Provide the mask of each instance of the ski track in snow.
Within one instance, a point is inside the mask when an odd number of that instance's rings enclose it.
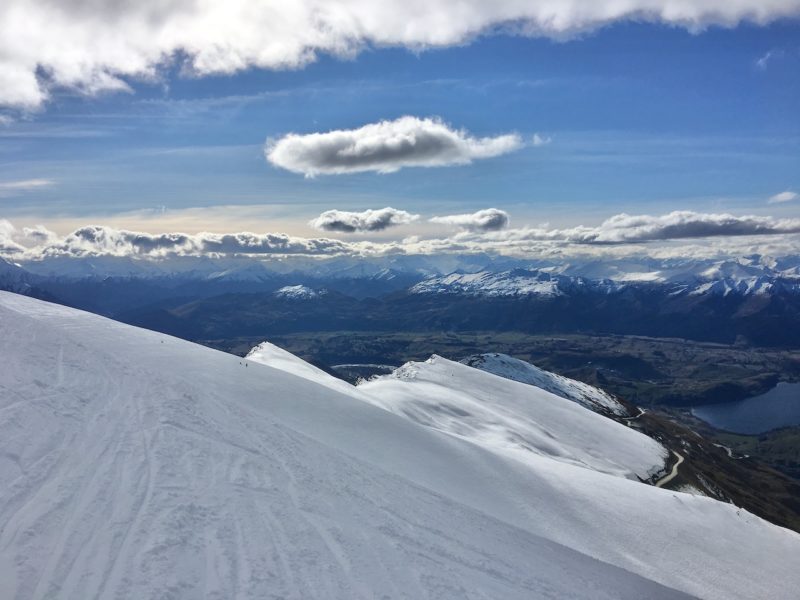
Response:
[[[99,317],[6,293],[0,295],[0,599],[113,599],[398,598],[685,598],[749,598],[768,589],[770,598],[791,598],[800,581],[794,560],[800,547],[800,536],[716,501],[666,491],[541,456],[527,465],[371,406],[355,391],[256,363],[245,369],[242,359]]]

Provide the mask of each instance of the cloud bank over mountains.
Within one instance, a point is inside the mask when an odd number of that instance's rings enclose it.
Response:
[[[445,238],[412,236],[392,241],[352,240],[301,237],[280,233],[171,233],[153,234],[101,226],[84,226],[62,237],[42,227],[18,229],[7,220],[0,220],[0,257],[14,261],[37,260],[48,257],[67,257],[108,256],[159,259],[181,256],[316,256],[321,257],[344,256],[430,255],[452,253],[493,253],[526,257],[578,254],[610,254],[621,256],[628,253],[692,257],[761,253],[775,255],[800,254],[800,219],[777,219],[770,217],[701,213],[678,211],[663,215],[615,215],[596,227],[583,226],[561,229],[542,227],[501,228],[498,224],[508,215],[498,209],[489,209],[470,215],[456,215],[438,218],[441,223],[448,219],[463,229]],[[402,222],[410,223],[417,219],[417,215],[388,207],[384,209],[363,212],[329,211],[313,221],[320,229],[345,233],[379,231]],[[495,220],[481,217],[481,213],[494,216]]]
[[[229,233],[201,233],[195,234],[173,233],[154,234],[129,231],[106,226],[88,226],[80,228],[63,237],[57,235],[42,228],[17,230],[9,221],[0,220],[0,252],[11,258],[31,258],[60,256],[69,257],[102,256],[126,256],[144,258],[161,258],[173,256],[236,255],[336,255],[351,252],[348,244],[334,239],[297,237],[279,233],[254,234],[249,232]]]
[[[568,3],[558,0],[429,0],[423,3],[404,0],[295,0],[287,3],[276,0],[195,0],[100,2],[93,0],[6,0],[0,4],[0,106],[23,110],[37,110],[47,102],[54,88],[68,88],[90,96],[109,91],[130,91],[130,79],[159,80],[172,70],[191,76],[230,74],[251,68],[296,69],[316,60],[320,53],[349,58],[368,47],[404,47],[416,50],[464,44],[478,36],[503,31],[520,35],[558,38],[569,37],[621,21],[658,23],[698,31],[713,25],[730,27],[742,22],[764,24],[786,17],[800,16],[800,0],[578,0]]]
[[[306,134],[289,134],[275,141],[268,142],[264,152],[267,160],[275,166],[310,177],[365,172],[392,173],[406,167],[437,167],[468,164],[475,160],[494,157],[522,148],[523,142],[517,134],[510,134],[480,138],[473,137],[463,130],[455,130],[437,118],[423,118],[406,116],[393,120],[369,124],[356,129]]]

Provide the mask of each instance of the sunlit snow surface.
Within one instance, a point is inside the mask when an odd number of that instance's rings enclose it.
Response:
[[[558,280],[527,271],[494,273],[483,271],[476,273],[455,273],[426,279],[410,288],[410,292],[414,294],[456,293],[468,295],[496,297],[537,295],[542,296],[558,296],[563,294],[558,287]]]
[[[539,454],[523,462],[368,404],[362,392],[348,393],[296,373],[289,362],[279,369],[80,312],[7,293],[0,297],[0,598],[114,599],[197,598],[670,598],[691,595],[712,598],[793,598],[800,583],[796,562],[800,536],[720,502],[656,488]]]
[[[546,371],[526,362],[504,354],[496,353],[487,353],[468,357],[460,362],[495,375],[523,383],[529,384],[549,392],[557,396],[574,401],[594,411],[614,414],[618,416],[627,416],[627,411],[623,405],[606,392],[593,386]]]
[[[537,469],[541,457],[623,477],[646,479],[663,468],[668,453],[659,443],[637,431],[587,410],[574,402],[542,389],[500,377],[435,355],[426,362],[408,363],[390,375],[378,377],[358,386],[374,404],[419,423],[473,442],[487,449],[521,461]]]
[[[277,290],[274,295],[278,297],[290,299],[298,299],[307,300],[316,298],[327,293],[325,290],[318,291],[303,285],[291,285],[289,286],[285,286]]]

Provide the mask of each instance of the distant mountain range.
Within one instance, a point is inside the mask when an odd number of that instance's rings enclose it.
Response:
[[[455,273],[427,278],[411,287],[409,292],[420,294],[441,293],[488,297],[553,296],[566,296],[589,290],[601,293],[615,293],[629,288],[661,286],[671,295],[769,295],[779,293],[800,294],[800,277],[790,277],[767,268],[748,267],[730,262],[720,262],[698,273],[692,270],[668,277],[662,276],[658,273],[630,273],[623,279],[593,279],[585,276],[560,274],[547,269],[516,269],[502,272],[482,271],[475,273]]]
[[[152,261],[71,259],[70,264],[61,259],[18,265],[0,262],[0,288],[47,299],[195,340],[296,332],[345,330],[358,331],[518,331],[530,333],[615,333],[770,346],[795,346],[800,338],[800,257],[770,258],[755,256],[734,260],[632,260],[529,264],[518,259],[467,256],[436,260],[426,257],[403,257],[356,261],[346,258],[327,261],[263,262],[251,260],[180,259],[170,266]]]

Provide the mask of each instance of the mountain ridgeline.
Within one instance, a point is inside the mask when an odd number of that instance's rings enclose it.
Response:
[[[45,298],[192,340],[271,335],[315,331],[511,331],[540,334],[575,333],[638,335],[767,347],[793,347],[800,341],[800,260],[769,266],[764,259],[677,264],[639,264],[617,263],[523,267],[508,259],[489,263],[488,267],[442,273],[439,268],[414,263],[354,270],[343,265],[313,266],[279,273],[257,263],[246,268],[196,268],[166,273],[139,265],[136,269],[83,268],[70,275],[52,276],[43,265],[8,266],[0,272],[0,288]]]
[[[361,298],[327,287],[309,288],[313,293],[301,295],[274,293],[230,293],[185,302],[176,299],[115,314],[123,321],[192,339],[207,339],[244,335],[264,335],[308,331],[515,331],[529,333],[604,333],[682,338],[723,343],[743,342],[755,346],[790,346],[800,341],[800,286],[779,280],[766,290],[724,286],[723,291],[710,287],[645,282],[627,283],[560,276],[534,271],[518,271],[488,275],[479,282],[466,286],[442,277],[429,278],[408,288],[374,297]]]

